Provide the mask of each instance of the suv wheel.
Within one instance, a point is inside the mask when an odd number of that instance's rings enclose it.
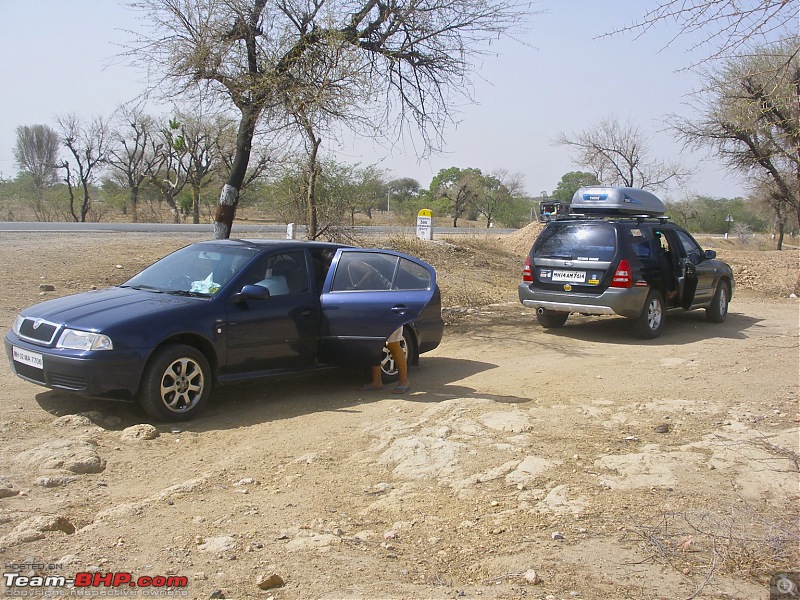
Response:
[[[652,339],[657,337],[661,332],[663,328],[665,319],[664,300],[662,294],[655,290],[651,290],[648,296],[642,314],[634,323],[634,330],[639,337],[646,339]]]
[[[727,284],[720,280],[716,289],[715,293],[709,306],[706,310],[706,318],[710,321],[716,323],[721,323],[725,321],[728,311],[729,294]]]
[[[555,328],[563,326],[568,319],[569,313],[543,309],[541,312],[537,311],[537,320],[542,327],[549,328]]]

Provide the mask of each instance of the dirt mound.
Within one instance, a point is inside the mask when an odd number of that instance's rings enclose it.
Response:
[[[502,246],[509,252],[523,256],[527,255],[534,241],[543,228],[545,223],[533,222],[528,225],[502,238]]]

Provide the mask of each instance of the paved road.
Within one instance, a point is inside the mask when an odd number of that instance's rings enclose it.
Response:
[[[63,222],[0,222],[0,232],[130,232],[153,233],[167,232],[196,233],[208,232],[210,238],[213,234],[213,224],[207,224],[129,223],[85,223]],[[500,235],[512,233],[515,229],[496,228],[452,227],[434,227],[434,235],[443,235],[466,234],[478,235],[485,234]],[[237,237],[241,233],[255,233],[282,236],[286,231],[286,225],[262,224],[247,224],[234,222],[233,237]],[[354,231],[367,234],[414,233],[416,228],[393,226],[357,226]],[[304,225],[294,229],[299,237],[305,229]]]

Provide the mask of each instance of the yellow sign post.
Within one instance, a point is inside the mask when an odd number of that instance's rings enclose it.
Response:
[[[428,209],[423,209],[418,212],[416,234],[419,239],[424,240],[432,240],[433,235],[433,221],[432,212]]]

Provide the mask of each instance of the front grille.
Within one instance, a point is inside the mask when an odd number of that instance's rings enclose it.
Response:
[[[21,338],[34,343],[45,345],[50,345],[52,344],[59,329],[59,325],[40,319],[25,318],[22,323],[19,330],[19,335]]]
[[[43,385],[45,384],[44,377],[44,373],[42,369],[40,369],[14,361],[14,366],[16,373],[20,376]]]

